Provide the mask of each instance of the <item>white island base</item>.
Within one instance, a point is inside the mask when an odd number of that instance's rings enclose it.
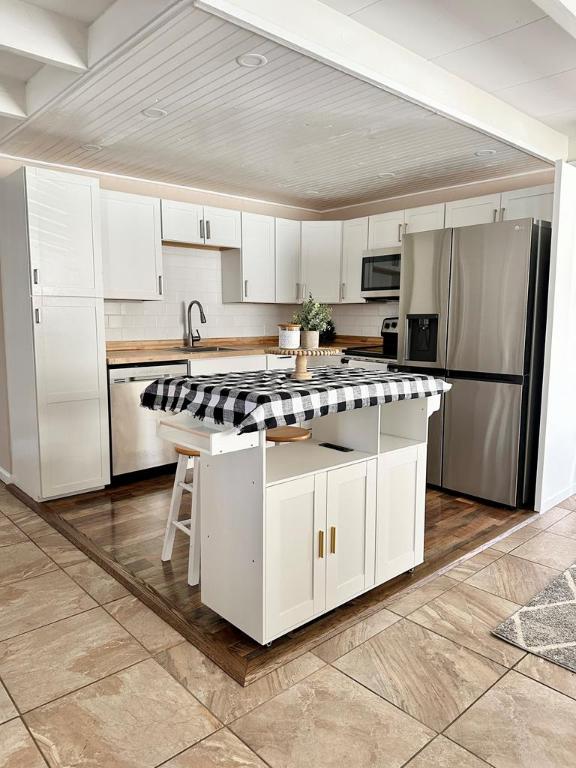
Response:
[[[331,414],[311,421],[312,440],[290,444],[266,445],[264,431],[238,435],[236,430],[204,423],[185,412],[160,421],[160,434],[168,440],[201,451],[200,507],[201,511],[201,601],[260,644],[267,643],[423,562],[424,549],[427,419],[440,405],[440,395]],[[321,446],[326,442],[354,449],[345,452]]]

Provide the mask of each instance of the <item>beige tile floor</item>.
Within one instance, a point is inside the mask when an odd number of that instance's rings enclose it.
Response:
[[[340,768],[483,768],[573,768],[576,764],[576,674],[493,638],[489,630],[528,599],[576,557],[576,496],[550,511],[531,526],[441,576],[418,583],[388,601],[380,611],[249,686],[241,687],[107,574],[0,486],[0,768]]]

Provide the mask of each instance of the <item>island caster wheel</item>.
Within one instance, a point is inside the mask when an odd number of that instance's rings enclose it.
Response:
[[[415,571],[415,567],[413,567],[408,570],[409,575],[410,574],[413,574]]]
[[[266,643],[266,647],[270,648],[271,646],[272,648],[273,641],[270,641]]]

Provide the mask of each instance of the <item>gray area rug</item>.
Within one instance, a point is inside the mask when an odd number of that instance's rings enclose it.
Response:
[[[502,623],[493,631],[494,635],[532,653],[543,657],[557,664],[576,672],[576,562],[554,580],[527,604]]]

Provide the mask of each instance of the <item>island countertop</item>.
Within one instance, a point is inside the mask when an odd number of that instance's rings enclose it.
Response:
[[[270,335],[259,337],[223,337],[202,339],[196,346],[197,352],[182,351],[183,341],[178,339],[163,341],[159,340],[141,341],[110,341],[106,344],[108,365],[130,365],[144,363],[171,362],[220,357],[228,357],[266,354],[265,350],[277,344],[278,338]],[[376,337],[338,335],[332,343],[325,345],[341,348],[361,344],[376,344],[382,341]],[[221,348],[219,351],[203,350],[203,348],[217,346]]]
[[[443,380],[430,375],[415,373],[406,374],[398,373],[392,374],[372,369],[324,366],[313,369],[311,380],[303,382],[292,379],[286,372],[277,370],[221,373],[190,377],[163,378],[153,382],[142,392],[141,403],[146,408],[176,413],[186,412],[198,419],[237,428],[243,434],[298,423],[330,414],[394,402],[441,395],[452,387]]]

